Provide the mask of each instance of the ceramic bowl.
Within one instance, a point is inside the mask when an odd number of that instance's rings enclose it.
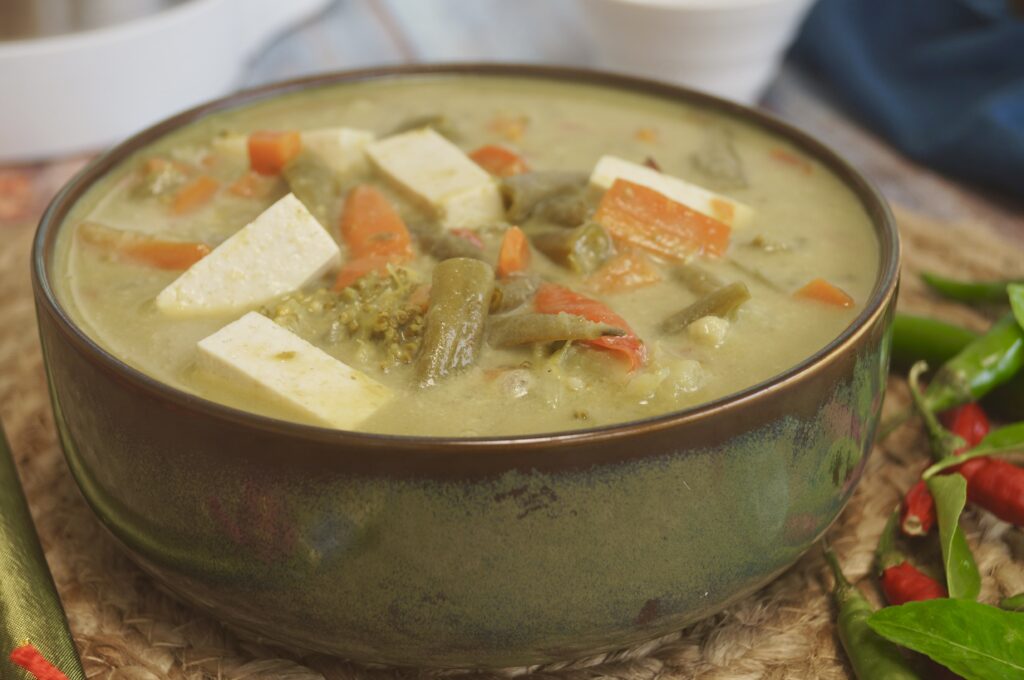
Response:
[[[899,250],[894,222],[883,200],[855,170],[819,142],[765,114],[677,87],[594,72],[541,67],[464,65],[404,67],[327,75],[244,92],[177,115],[137,135],[90,164],[59,193],[42,218],[33,253],[34,291],[54,413],[69,468],[97,516],[138,565],[181,598],[243,631],[291,646],[368,662],[439,667],[507,667],[564,660],[624,646],[678,629],[752,593],[786,569],[818,539],[849,499],[871,447],[885,384]],[[455,439],[374,435],[325,429],[262,417],[211,402],[159,383],[109,355],[77,327],[54,295],[54,239],[75,200],[135,150],[212,112],[310,88],[376,78],[432,76],[440,73],[582,81],[682,102],[768,130],[840,177],[861,201],[881,244],[877,280],[865,308],[835,341],[785,373],[722,400],[644,421],[551,435]]]

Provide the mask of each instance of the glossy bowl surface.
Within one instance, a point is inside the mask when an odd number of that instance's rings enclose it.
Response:
[[[621,647],[680,628],[758,589],[793,563],[833,522],[860,478],[880,411],[888,363],[889,331],[897,286],[899,247],[893,219],[883,200],[858,173],[818,141],[762,113],[681,88],[597,72],[524,66],[456,65],[393,68],[326,75],[251,90],[187,111],[141,133],[91,163],[59,193],[42,218],[33,253],[34,291],[54,413],[69,467],[94,511],[136,562],[179,596],[244,631],[289,645],[369,662],[440,667],[505,667],[557,661]],[[66,214],[84,192],[136,149],[211,112],[317,86],[361,80],[466,74],[581,81],[682,101],[759,126],[785,139],[840,176],[862,202],[875,227],[881,250],[878,279],[865,309],[835,341],[786,373],[724,399],[648,420],[569,433],[464,439],[387,436],[338,431],[270,419],[223,406],[158,383],[115,359],[78,329],[56,299],[51,283],[55,236]]]

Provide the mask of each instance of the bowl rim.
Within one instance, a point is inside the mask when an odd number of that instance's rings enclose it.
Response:
[[[331,72],[280,81],[240,91],[182,111],[135,134],[91,160],[56,193],[41,216],[31,249],[31,277],[39,313],[48,312],[64,336],[90,361],[138,389],[174,406],[178,410],[271,434],[328,444],[407,450],[436,450],[440,447],[508,451],[539,446],[591,444],[674,428],[748,405],[751,401],[768,398],[859,346],[862,337],[886,311],[898,288],[901,245],[893,214],[877,188],[831,148],[805,132],[764,111],[681,86],[589,68],[526,64],[457,62],[390,66]],[[635,93],[702,108],[749,124],[788,142],[822,163],[855,194],[871,221],[879,244],[879,265],[874,286],[862,310],[832,341],[787,369],[740,390],[688,408],[642,419],[582,429],[514,435],[492,435],[468,437],[384,434],[335,429],[261,415],[216,402],[157,380],[113,355],[81,330],[58,300],[50,281],[48,262],[61,227],[71,208],[91,187],[133,153],[168,134],[209,115],[301,91],[359,82],[459,76],[506,77],[577,83]]]

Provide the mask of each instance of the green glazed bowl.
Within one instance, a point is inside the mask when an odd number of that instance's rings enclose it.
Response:
[[[899,257],[897,231],[885,203],[861,176],[823,144],[765,114],[677,87],[594,72],[521,66],[463,65],[408,67],[325,75],[245,92],[182,113],[141,133],[92,162],[58,194],[42,218],[33,253],[34,291],[53,407],[68,465],[94,512],[136,562],[180,597],[243,631],[293,646],[367,662],[438,667],[507,667],[559,661],[630,645],[678,629],[751,593],[785,570],[819,538],[849,499],[871,447],[885,385]],[[879,274],[867,306],[837,340],[776,378],[710,404],[639,422],[561,434],[463,439],[387,436],[330,430],[271,419],[232,409],[158,383],[111,356],[76,327],[53,293],[53,244],[66,214],[86,190],[137,149],[210,113],[325,84],[442,73],[581,81],[652,94],[748,122],[786,140],[839,176],[864,204],[880,242]]]

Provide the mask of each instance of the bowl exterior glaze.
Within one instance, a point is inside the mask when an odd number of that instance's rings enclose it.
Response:
[[[826,529],[849,498],[870,450],[885,384],[899,249],[891,214],[863,179],[818,143],[761,114],[680,89],[595,73],[518,67],[469,66],[339,74],[265,89],[194,110],[143,133],[90,166],[57,197],[44,217],[36,244],[33,270],[40,330],[55,417],[69,467],[96,514],[137,563],[181,597],[237,628],[282,643],[368,662],[441,667],[504,667],[549,662],[610,650],[671,631],[715,612],[768,582],[795,561]],[[211,110],[313,84],[436,71],[583,79],[660,94],[718,109],[773,129],[847,179],[876,225],[882,252],[881,274],[868,307],[839,339],[793,372],[705,407],[637,423],[561,435],[457,440],[377,436],[326,430],[249,415],[165,387],[113,359],[80,332],[54,298],[49,282],[55,232],[75,199],[128,153]]]

